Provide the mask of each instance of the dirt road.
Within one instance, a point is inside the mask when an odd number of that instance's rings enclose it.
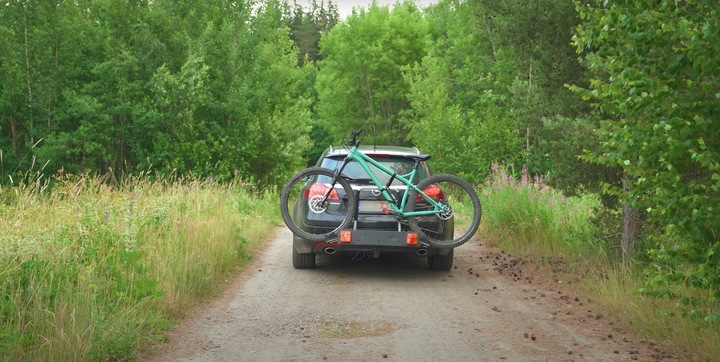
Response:
[[[455,250],[455,266],[451,272],[432,272],[427,270],[425,260],[419,257],[383,255],[380,259],[364,258],[356,261],[348,257],[324,257],[318,260],[318,268],[313,270],[294,270],[291,264],[291,233],[282,227],[264,252],[243,275],[239,276],[224,295],[182,323],[150,360],[161,361],[555,361],[633,361],[675,360],[652,343],[625,332],[614,319],[549,275],[540,275],[522,261],[471,241]]]

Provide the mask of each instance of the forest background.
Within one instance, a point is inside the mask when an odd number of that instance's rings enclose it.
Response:
[[[499,167],[516,178],[528,175],[568,196],[601,195],[604,207],[597,217],[597,242],[644,277],[643,293],[677,301],[676,312],[713,324],[719,320],[720,248],[718,237],[720,170],[720,30],[718,1],[507,0],[442,0],[423,9],[408,0],[391,7],[374,4],[340,20],[335,3],[314,1],[306,8],[285,1],[75,0],[32,1],[14,0],[0,4],[0,184],[12,187],[37,178],[48,180],[66,175],[100,174],[110,181],[147,172],[232,182],[240,180],[269,190],[282,184],[290,175],[313,161],[328,144],[341,144],[351,130],[365,127],[364,143],[415,145],[432,156],[436,172],[454,173],[479,186]]]

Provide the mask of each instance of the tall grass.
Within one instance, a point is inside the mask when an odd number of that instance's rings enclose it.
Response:
[[[0,190],[0,336],[0,360],[132,360],[143,343],[162,337],[162,332],[190,306],[198,304],[220,289],[224,281],[249,259],[253,248],[268,236],[279,222],[273,193],[257,193],[239,184],[221,185],[205,181],[177,179],[151,179],[145,176],[127,177],[114,186],[99,177],[60,177],[51,183],[35,182]]]
[[[484,210],[484,222],[483,226],[484,236],[492,243],[501,243],[505,247],[519,252],[530,249],[536,254],[551,255],[562,253],[578,256],[582,254],[596,255],[602,248],[595,238],[596,228],[593,223],[595,210],[600,206],[600,199],[595,195],[585,195],[578,197],[568,197],[544,184],[540,177],[531,178],[524,168],[518,180],[503,168],[493,166],[492,171],[482,191],[482,198]]]
[[[601,271],[593,270],[593,274],[584,280],[582,287],[621,320],[629,321],[633,329],[648,339],[663,342],[670,348],[681,356],[686,356],[695,361],[716,361],[720,359],[720,326],[716,323],[706,323],[700,318],[683,317],[679,315],[670,316],[665,312],[677,309],[676,301],[642,296],[638,291],[643,284],[643,274],[630,268],[626,268],[617,263]],[[694,290],[682,290],[683,295],[695,295],[701,298],[710,298],[712,294],[710,290],[702,291]]]
[[[547,260],[562,260],[563,266],[551,265],[556,271],[565,271],[569,277],[581,279],[575,285],[590,298],[601,303],[634,330],[649,339],[654,339],[677,353],[697,361],[716,360],[720,354],[720,327],[716,324],[707,324],[700,319],[668,315],[665,311],[673,310],[675,302],[643,296],[639,291],[646,277],[640,264],[624,264],[615,251],[616,246],[599,236],[607,233],[596,219],[597,214],[604,211],[597,195],[585,195],[577,197],[566,197],[556,190],[546,186],[540,178],[531,178],[524,169],[519,177],[513,177],[507,169],[494,166],[492,173],[482,188],[483,218],[481,229],[483,236],[488,242],[508,251],[528,257],[541,263]],[[705,300],[712,294],[708,289],[707,295],[698,297]]]

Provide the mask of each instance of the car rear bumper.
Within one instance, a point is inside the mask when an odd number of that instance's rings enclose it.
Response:
[[[335,239],[322,242],[316,242],[303,239],[294,235],[294,247],[298,253],[332,254],[355,253],[363,251],[377,253],[398,253],[415,254],[423,256],[428,256],[438,254],[443,255],[449,253],[449,249],[439,249],[435,247],[424,243],[420,241],[415,244],[408,244],[408,235],[413,233],[404,231],[370,230],[357,230],[345,229],[351,232],[351,238],[348,240]]]

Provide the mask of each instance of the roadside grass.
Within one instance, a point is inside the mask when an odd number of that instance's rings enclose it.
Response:
[[[642,286],[642,274],[631,269],[616,265],[612,267],[608,267],[603,271],[593,270],[590,276],[584,279],[581,285],[582,291],[590,294],[619,319],[627,322],[631,328],[648,339],[663,343],[682,356],[687,356],[696,361],[708,361],[717,360],[720,355],[720,326],[704,322],[701,318],[683,317],[679,315],[670,316],[664,312],[677,310],[677,302],[671,300],[646,297],[637,292]],[[706,295],[698,295],[698,291],[678,290],[684,295],[694,295],[708,299],[711,295],[710,291],[706,291]]]
[[[614,242],[619,244],[619,240],[608,240],[598,236],[606,232],[600,224],[598,214],[603,213],[601,202],[596,195],[584,195],[577,197],[567,197],[543,184],[542,179],[529,177],[525,171],[517,180],[504,169],[493,166],[492,173],[482,188],[483,218],[480,231],[485,241],[511,253],[525,257],[546,268],[548,273],[560,272],[590,298],[601,304],[637,333],[662,344],[675,353],[697,360],[711,360],[720,356],[720,325],[709,324],[698,318],[674,316],[664,312],[677,309],[674,301],[643,296],[639,292],[645,280],[641,264],[623,264]],[[709,290],[707,297],[698,295],[699,299],[708,300]],[[682,291],[682,296],[696,291]]]
[[[482,189],[481,196],[484,211],[483,226],[484,236],[489,242],[499,244],[514,251],[522,252],[532,246],[533,253],[543,256],[553,256],[562,253],[581,258],[585,256],[595,256],[602,252],[601,244],[595,240],[596,228],[592,222],[595,213],[602,201],[595,195],[585,195],[581,197],[567,197],[544,184],[540,178],[530,178],[524,170],[522,175],[518,181],[503,169],[493,167],[493,172]]]
[[[143,175],[137,177],[127,176],[114,184],[103,178],[86,176],[60,177],[49,182],[37,180],[13,187],[0,188],[0,360],[133,360],[144,345],[161,340],[165,331],[190,308],[207,300],[219,292],[226,281],[251,259],[252,251],[271,234],[280,221],[273,192],[256,192],[250,186],[239,183],[219,184],[208,181],[171,178],[154,178]]]

